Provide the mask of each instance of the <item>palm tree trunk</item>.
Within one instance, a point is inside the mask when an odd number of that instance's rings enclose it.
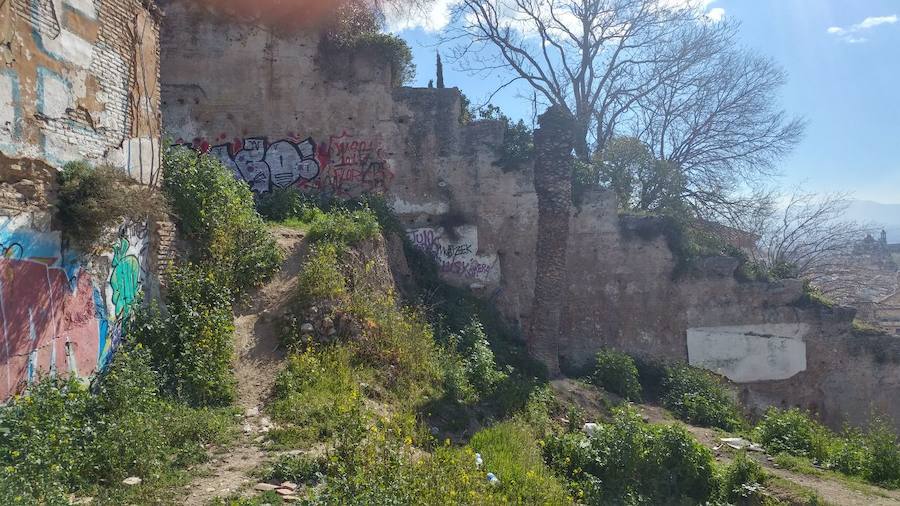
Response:
[[[545,364],[551,377],[559,375],[559,352],[558,347],[561,315],[567,291],[566,265],[570,215],[572,202],[572,152],[574,148],[574,120],[570,113],[558,106],[553,106],[539,117],[539,128],[534,131],[535,153],[534,184],[538,199],[538,223],[535,284],[530,329],[527,338],[529,353]]]

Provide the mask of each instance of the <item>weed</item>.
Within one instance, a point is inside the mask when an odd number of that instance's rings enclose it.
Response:
[[[88,251],[97,244],[111,226],[117,226],[124,220],[141,221],[162,216],[166,211],[163,200],[154,189],[141,186],[133,180],[121,169],[107,166],[93,167],[85,162],[69,162],[59,174],[59,183],[57,207],[58,211],[57,215],[66,236],[80,248]]]
[[[218,277],[210,271],[192,264],[185,264],[170,271],[168,278],[167,316],[154,305],[136,311],[135,318],[128,328],[129,339],[142,344],[150,351],[154,368],[159,371],[163,390],[184,400],[195,406],[226,406],[234,398],[234,381],[232,368],[234,326],[231,305],[232,298],[228,289],[221,286]]]
[[[307,260],[304,264],[298,278],[298,292],[297,301],[299,306],[304,309],[316,303],[324,301],[334,301],[342,299],[346,292],[347,286],[346,280],[341,270],[339,258],[340,248],[334,243],[327,242],[318,244],[313,247]]]
[[[723,471],[720,484],[721,490],[721,498],[729,504],[756,504],[761,497],[762,485],[766,482],[767,476],[759,464],[754,460],[748,457],[745,452],[740,452]]]
[[[807,457],[823,464],[827,459],[832,436],[829,430],[811,418],[808,413],[797,409],[779,410],[774,408],[769,410],[754,430],[754,438],[760,442],[770,454],[776,455],[782,453],[802,457]]]
[[[665,367],[666,374],[663,384],[662,404],[679,418],[693,424],[720,428],[729,431],[737,430],[744,424],[739,408],[727,390],[721,378],[709,372],[683,364],[672,364]]]
[[[517,422],[504,422],[478,432],[472,437],[469,446],[483,457],[485,471],[493,473],[499,481],[498,487],[515,504],[564,504],[569,502],[565,488],[544,464],[538,443],[527,427]]]
[[[645,423],[637,412],[629,408],[615,410],[611,423],[602,423],[591,437],[576,431],[551,437],[546,446],[545,454],[555,469],[566,476],[579,501],[589,504],[618,504],[622,503],[653,504],[677,504],[685,500],[694,503],[702,503],[716,495],[716,485],[711,452],[695,440],[682,428],[674,425],[656,426]]]
[[[319,481],[325,470],[325,458],[316,458],[301,454],[299,455],[286,455],[279,458],[268,467],[262,474],[262,479],[268,482],[281,483],[285,481],[289,481],[297,484],[314,485]]]
[[[318,441],[332,436],[345,417],[359,413],[361,409],[361,396],[351,368],[349,351],[342,347],[335,347],[320,351],[310,349],[291,355],[286,366],[277,376],[274,391],[274,400],[271,409],[276,420],[291,424],[291,430],[282,434],[282,442],[298,443]]]
[[[328,241],[351,246],[363,241],[374,237],[380,233],[380,228],[375,214],[368,208],[354,211],[338,210],[327,213],[316,214],[310,225],[308,236],[311,241]]]
[[[204,410],[194,410],[159,397],[148,353],[140,347],[127,346],[119,350],[106,372],[95,381],[97,394],[93,397],[79,382],[50,378],[38,382],[25,394],[14,399],[0,410],[0,495],[5,504],[68,504],[67,493],[116,497],[123,495],[114,488],[127,475],[139,475],[149,484],[160,483],[177,474],[177,467],[200,461],[204,457],[203,444],[224,442],[230,435],[231,423],[228,414]]]
[[[202,154],[183,148],[174,148],[167,150],[163,160],[164,181],[163,189],[169,203],[177,215],[180,232],[192,242],[192,259],[215,273],[220,283],[236,293],[261,284],[278,270],[282,255],[254,207],[253,195],[248,185],[238,179],[213,156]]]
[[[596,355],[596,368],[591,378],[594,384],[632,401],[640,401],[642,392],[638,376],[638,370],[634,360],[629,355],[612,350],[603,350]]]

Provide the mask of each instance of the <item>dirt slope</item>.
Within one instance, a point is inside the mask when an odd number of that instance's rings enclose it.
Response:
[[[198,477],[187,487],[183,504],[190,506],[206,505],[215,498],[227,496],[249,487],[256,482],[249,476],[252,471],[277,454],[263,449],[260,444],[268,421],[259,411],[269,396],[278,370],[285,356],[284,350],[279,347],[279,335],[285,311],[296,288],[297,276],[306,250],[302,232],[285,227],[275,227],[270,230],[285,253],[285,260],[276,276],[264,286],[251,292],[235,310],[235,336],[237,395],[236,405],[241,409],[241,433],[237,441],[228,447],[222,449],[197,471]]]

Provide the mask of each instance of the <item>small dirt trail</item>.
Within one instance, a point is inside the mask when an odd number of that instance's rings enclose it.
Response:
[[[296,287],[297,278],[306,249],[302,232],[285,227],[277,226],[269,229],[285,253],[285,259],[278,273],[264,286],[251,292],[235,309],[235,336],[237,395],[236,404],[241,410],[241,434],[233,444],[212,455],[210,460],[197,471],[198,477],[188,486],[182,504],[190,506],[204,506],[217,497],[224,497],[246,489],[255,482],[249,474],[274,455],[261,448],[260,444],[269,422],[260,412],[270,394],[278,371],[284,359],[284,350],[279,346],[284,317]]]

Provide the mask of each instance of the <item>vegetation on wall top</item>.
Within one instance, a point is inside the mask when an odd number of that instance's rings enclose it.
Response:
[[[57,207],[57,217],[65,236],[80,250],[89,251],[101,244],[106,234],[126,220],[140,222],[164,216],[166,212],[165,203],[157,191],[151,187],[140,185],[120,169],[108,166],[92,166],[86,162],[68,162],[58,176],[59,183]]]

